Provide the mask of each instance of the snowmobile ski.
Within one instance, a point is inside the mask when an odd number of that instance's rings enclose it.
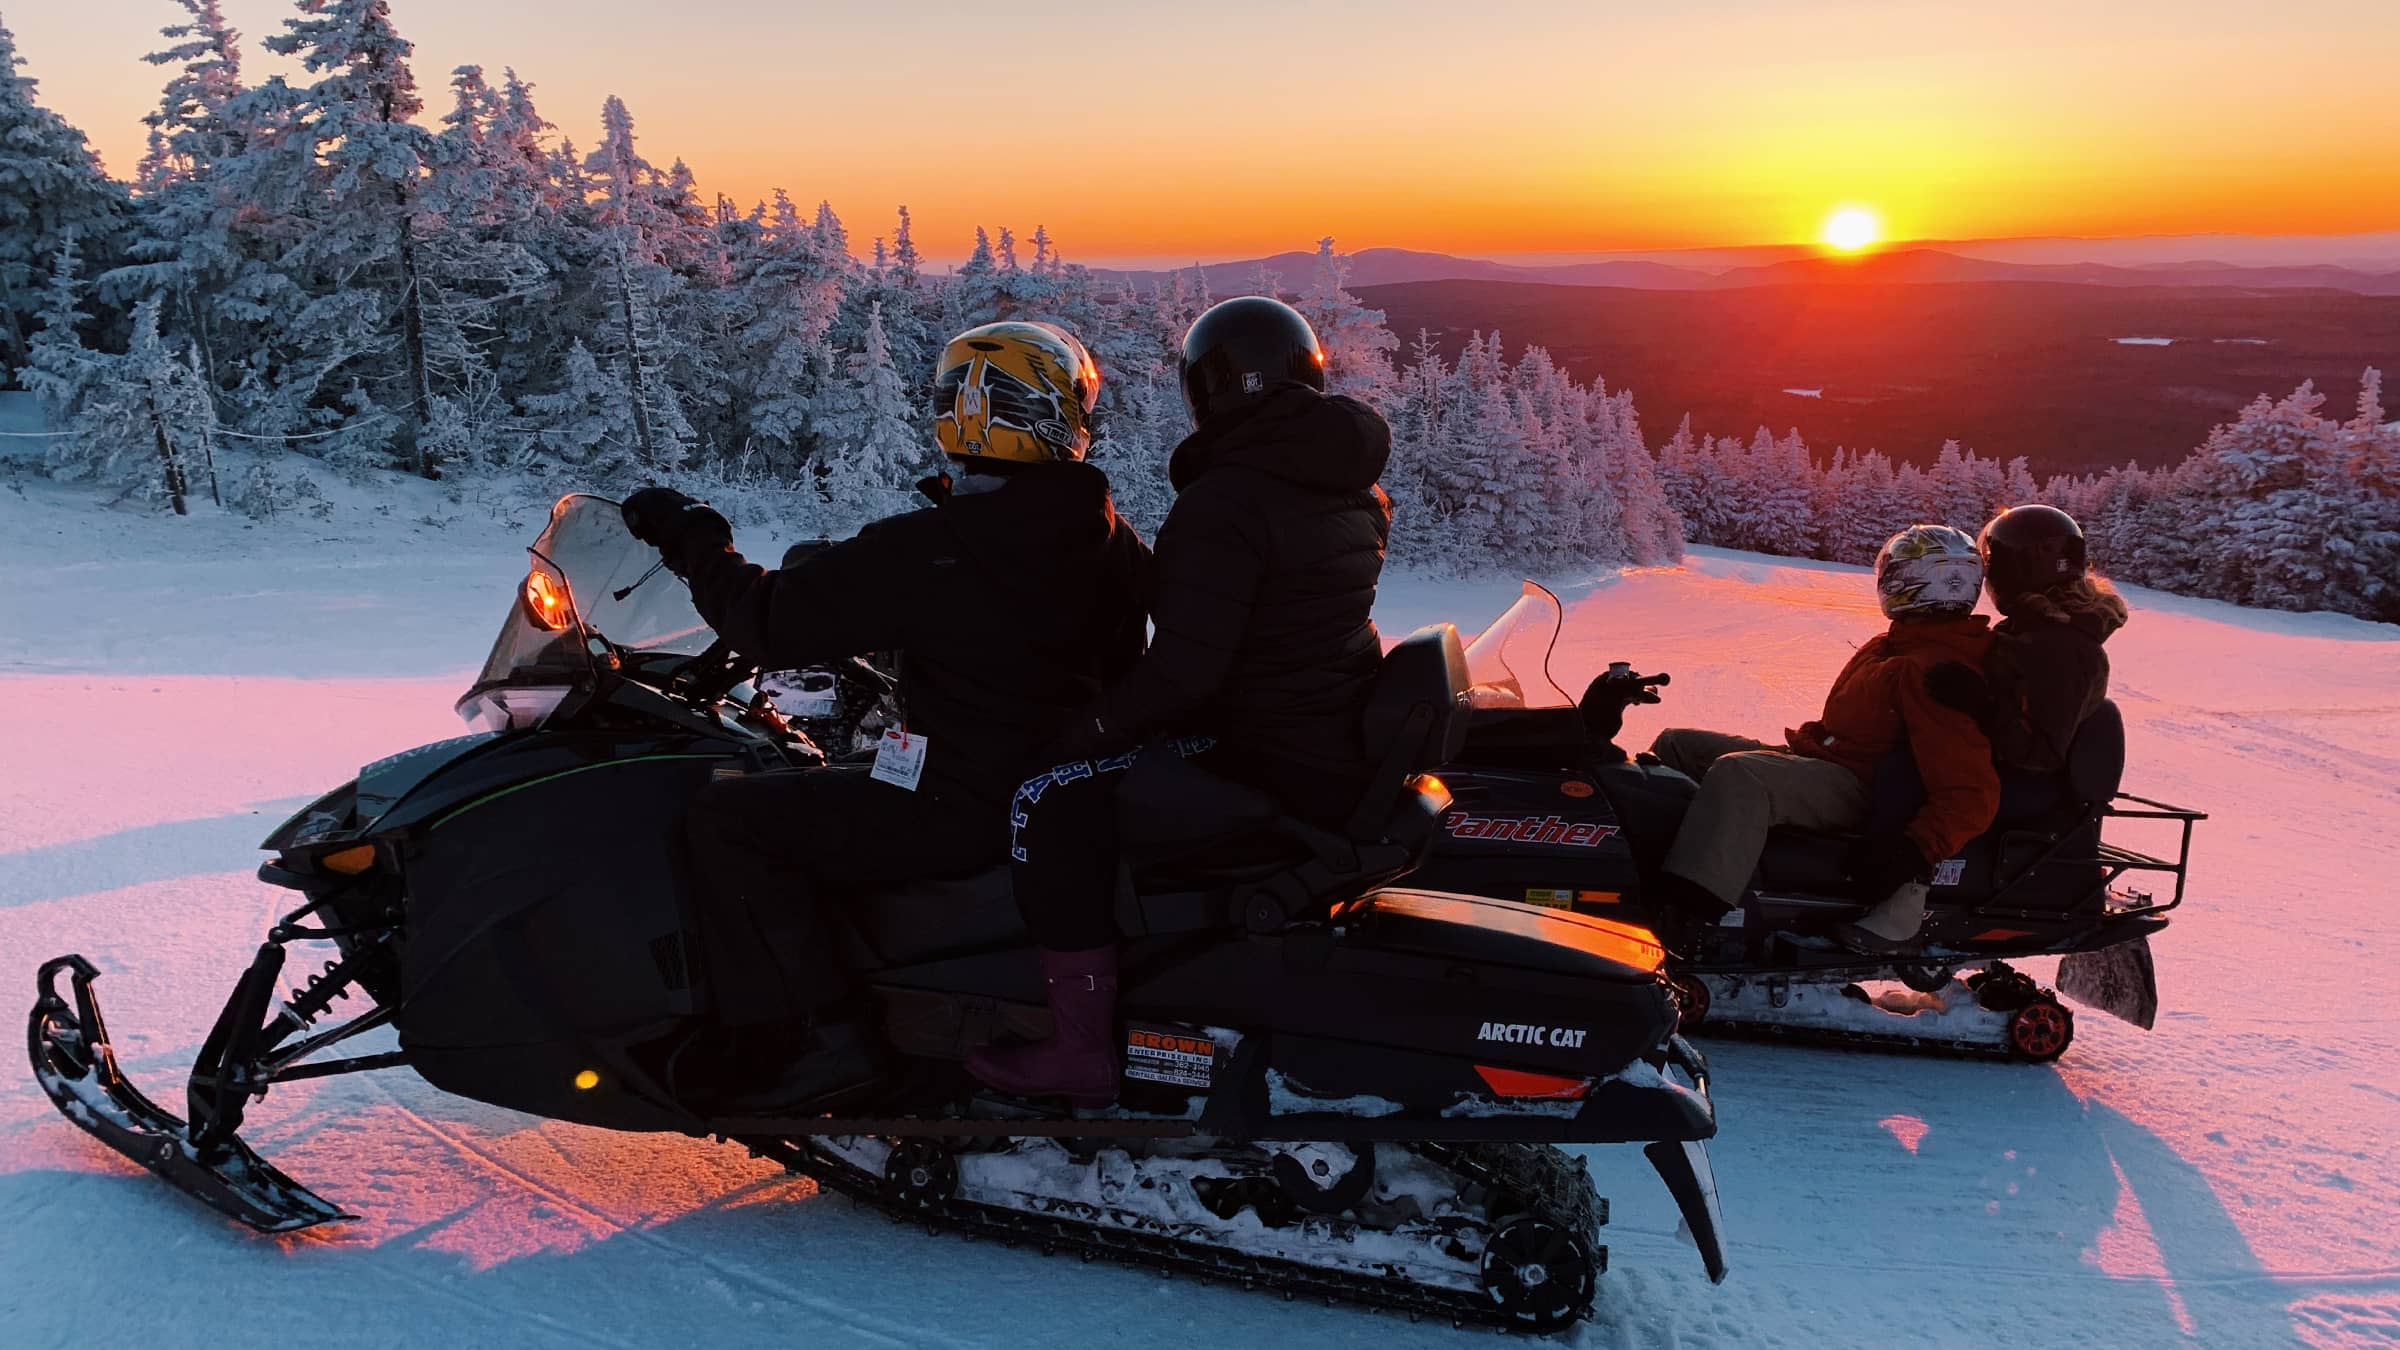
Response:
[[[188,1122],[150,1101],[120,1070],[91,985],[100,973],[80,954],[46,961],[37,974],[37,999],[29,1025],[29,1051],[36,1080],[62,1113],[88,1133],[210,1207],[261,1232],[282,1233],[355,1217],[295,1182],[233,1135],[206,1146],[196,1143]],[[64,971],[72,977],[73,1002],[57,993],[56,977]]]

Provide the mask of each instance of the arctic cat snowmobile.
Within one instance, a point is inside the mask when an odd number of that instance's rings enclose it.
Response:
[[[1386,657],[1364,721],[1380,770],[1346,835],[1284,819],[1269,800],[1162,756],[1130,770],[1127,832],[1136,860],[1122,894],[1124,1078],[1116,1107],[1076,1111],[981,1092],[960,1068],[965,1052],[998,1036],[1047,1030],[1037,973],[1004,871],[881,888],[845,902],[847,957],[879,1001],[892,1067],[872,1096],[822,1113],[730,1117],[698,1110],[677,1083],[677,1052],[707,1027],[713,1000],[672,842],[681,804],[712,777],[816,763],[819,752],[743,685],[748,664],[717,642],[605,500],[571,495],[556,507],[484,671],[459,705],[478,732],[376,761],[273,832],[260,876],[300,897],[268,934],[201,1047],[179,1119],[119,1071],[86,959],[65,955],[42,966],[29,1030],[33,1072],[67,1118],[200,1200],[260,1230],[284,1232],[351,1216],[258,1157],[238,1134],[247,1106],[280,1082],[405,1065],[444,1091],[590,1126],[722,1137],[907,1221],[1278,1290],[1541,1331],[1585,1316],[1604,1268],[1607,1207],[1567,1145],[1639,1142],[1672,1193],[1713,1280],[1726,1271],[1714,1184],[1703,1142],[1716,1131],[1705,1063],[1676,1033],[1677,1002],[1651,935],[1631,925],[1498,900],[1391,887],[1429,848],[1449,801],[1426,771],[1455,752],[1466,726],[1463,651],[1447,624],[1412,635]],[[329,942],[331,963],[284,993],[287,947]],[[327,1023],[335,999],[363,992],[365,1011]],[[388,1026],[346,1059],[318,1056]],[[1242,842],[1274,837],[1291,846],[1269,858]]]
[[[1934,870],[1928,916],[1915,951],[1897,958],[1856,956],[1828,936],[1866,908],[1844,868],[1854,838],[1778,829],[1741,904],[1701,938],[1691,961],[1674,961],[1687,1030],[1707,1029],[2051,1061],[2067,1050],[2075,1022],[2056,992],[2150,1028],[2158,999],[2148,942],[2182,901],[2192,827],[2204,814],[2120,792],[2125,748],[2123,719],[2109,702],[2080,727],[2064,772],[2052,778],[2003,773],[2003,800],[1995,827]],[[1621,662],[1594,679],[1580,700],[1568,697],[1548,672],[1562,616],[1556,596],[1529,581],[1517,601],[1466,649],[1473,708],[1463,751],[1440,771],[1453,796],[1432,855],[1411,882],[1649,924],[1645,893],[1698,787],[1685,774],[1626,754],[1615,743],[1627,707],[1658,702],[1668,675],[1642,676]],[[1896,830],[1922,803],[1922,787],[1904,747],[1878,771],[1872,820]],[[2103,839],[2104,825],[2138,820],[2182,836],[2171,860]],[[2038,985],[2009,961],[2061,955],[2057,992]],[[2172,879],[2163,897],[2128,881],[2142,873]]]

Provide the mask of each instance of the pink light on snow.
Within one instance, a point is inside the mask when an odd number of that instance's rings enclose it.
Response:
[[[1893,1136],[1909,1154],[1915,1155],[1922,1140],[1931,1128],[1924,1120],[1912,1115],[1897,1114],[1885,1118],[1878,1122],[1880,1126]]]

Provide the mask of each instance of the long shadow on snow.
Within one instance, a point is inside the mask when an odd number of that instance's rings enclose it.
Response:
[[[1166,1281],[1120,1267],[923,1233],[780,1177],[736,1187],[679,1216],[577,1214],[571,1228],[549,1201],[506,1190],[416,1220],[374,1242],[345,1237],[339,1226],[285,1242],[257,1237],[213,1216],[145,1176],[29,1171],[0,1176],[0,1269],[44,1272],[45,1293],[11,1319],[28,1344],[169,1344],[189,1335],[194,1306],[238,1289],[243,1306],[341,1328],[345,1345],[709,1346],[725,1350],[839,1346],[1034,1347],[1080,1344],[1331,1346],[1357,1350],[1492,1344],[1492,1335],[1187,1281]],[[128,1270],[144,1271],[145,1298],[114,1297]],[[609,1209],[604,1182],[582,1188],[595,1212]],[[58,1234],[72,1226],[73,1258],[60,1260]],[[355,1178],[356,1200],[389,1202]],[[1676,1319],[1653,1308],[1642,1320],[1659,1329]]]
[[[1723,1133],[1712,1149],[1726,1210],[1736,1278],[1797,1293],[1829,1294],[1812,1337],[1873,1340],[1891,1333],[1891,1310],[1939,1291],[1926,1314],[1943,1339],[2005,1343],[2105,1326],[2119,1343],[2182,1340],[2187,1328],[2212,1344],[2299,1345],[2284,1298],[2260,1299],[2260,1262],[2200,1174],[2159,1137],[2106,1106],[2077,1097],[2051,1068],[1712,1041]],[[2108,1276],[2093,1259],[2103,1236],[2134,1218],[2120,1206],[2129,1190],[2159,1249],[2164,1277]]]
[[[73,842],[0,854],[0,909],[183,877],[250,869],[261,859],[257,844],[280,822],[314,798],[303,796],[264,802],[253,809],[217,817],[166,822]]]

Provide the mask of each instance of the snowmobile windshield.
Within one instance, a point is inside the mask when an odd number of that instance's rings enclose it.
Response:
[[[1549,676],[1549,659],[1562,625],[1562,610],[1556,595],[1536,583],[1526,580],[1516,601],[1467,645],[1466,654],[1472,706],[1478,709],[1533,709],[1571,707],[1575,702]]]
[[[617,502],[585,494],[570,494],[555,504],[546,528],[529,549],[530,567],[511,602],[506,620],[470,695],[501,686],[573,686],[592,675],[595,649],[688,656],[706,650],[715,636],[691,605],[687,589],[671,575],[655,571],[659,554],[627,532]]]

